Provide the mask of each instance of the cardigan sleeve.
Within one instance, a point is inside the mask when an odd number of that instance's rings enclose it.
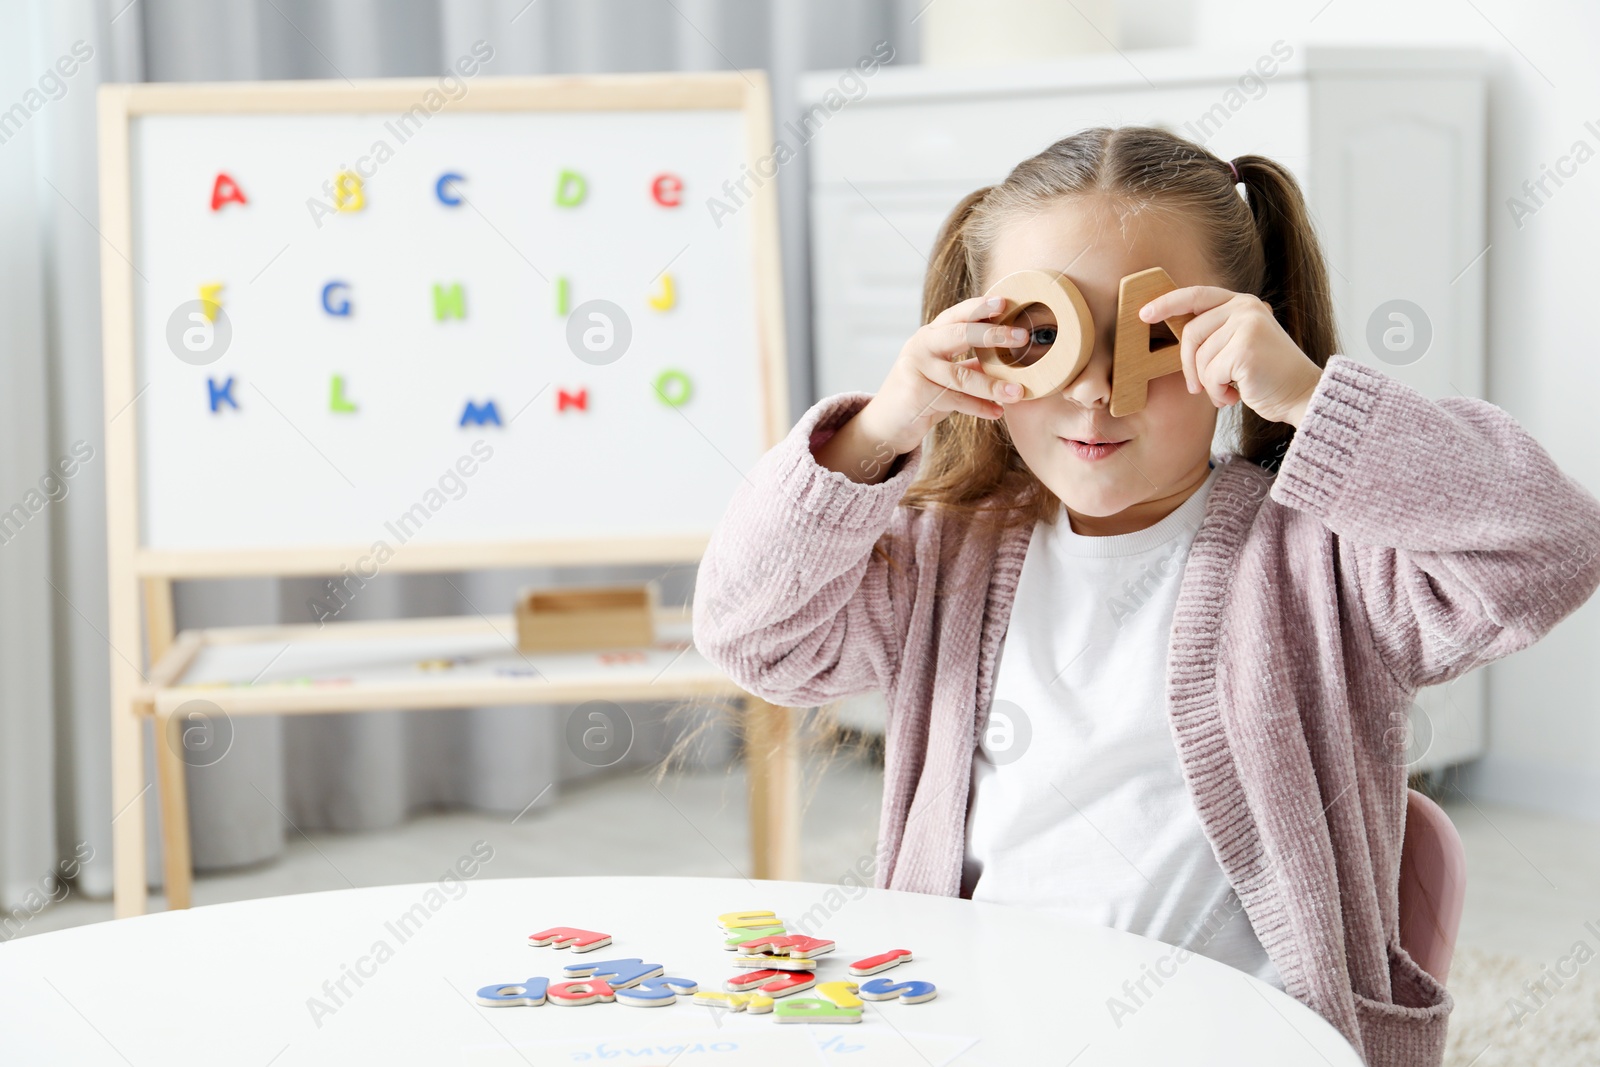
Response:
[[[910,548],[913,517],[897,506],[920,465],[921,447],[890,461],[891,476],[879,484],[858,483],[818,463],[812,451],[871,399],[868,393],[844,393],[819,401],[749,473],[714,531],[698,569],[692,616],[693,643],[706,658],[748,692],[779,705],[805,707],[892,685],[904,640],[915,565]],[[903,543],[907,551],[885,551]]]
[[[1313,514],[1342,542],[1340,559],[1353,562],[1359,594],[1380,654],[1398,682],[1409,688],[1439,683],[1531,644],[1587,600],[1600,582],[1600,501],[1557,468],[1545,450],[1506,412],[1484,401],[1460,397],[1434,400],[1366,365],[1338,355],[1330,359],[1270,492],[1278,503]]]

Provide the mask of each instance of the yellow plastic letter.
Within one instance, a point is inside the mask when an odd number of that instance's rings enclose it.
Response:
[[[202,305],[202,310],[208,320],[215,323],[221,304],[219,293],[225,287],[224,283],[212,282],[199,285],[199,294]]]
[[[676,302],[675,286],[673,276],[669,273],[664,273],[661,278],[662,283],[660,293],[649,297],[649,305],[659,311],[667,311],[674,307]]]
[[[356,172],[346,170],[336,176],[334,199],[337,210],[344,212],[353,212],[363,210],[365,206],[364,188],[362,179]]]

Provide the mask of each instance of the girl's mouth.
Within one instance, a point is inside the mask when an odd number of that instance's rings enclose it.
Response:
[[[1078,458],[1089,461],[1101,460],[1110,456],[1121,448],[1126,441],[1087,440],[1063,439],[1062,439]]]

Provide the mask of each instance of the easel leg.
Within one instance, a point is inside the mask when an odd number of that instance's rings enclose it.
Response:
[[[750,696],[744,698],[745,757],[749,799],[753,877],[759,879],[795,880],[799,874],[799,779],[797,729],[798,713]]]
[[[183,725],[170,711],[156,715],[156,752],[157,778],[160,801],[166,899],[168,910],[186,909],[192,904],[192,864],[186,790],[186,768],[180,754],[183,750],[179,732]]]
[[[143,914],[147,906],[147,878],[145,848],[145,815],[144,794],[147,788],[144,777],[142,723],[126,697],[114,697],[111,723],[113,878],[114,916],[119,918]]]

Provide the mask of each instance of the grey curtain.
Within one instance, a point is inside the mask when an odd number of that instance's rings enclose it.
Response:
[[[489,75],[764,67],[772,80],[778,121],[791,116],[797,77],[804,70],[852,65],[882,39],[894,44],[897,62],[915,61],[917,1],[887,0],[140,0],[34,0],[35,15],[61,32],[87,36],[98,52],[94,80],[180,81],[435,75],[480,39],[494,46]],[[592,771],[566,753],[561,733],[568,709],[487,708],[445,713],[392,713],[235,720],[233,748],[213,766],[190,769],[195,865],[202,870],[258,862],[274,856],[295,830],[373,828],[391,825],[424,808],[461,805],[517,813],[544,791],[540,804],[556,802],[562,782]],[[109,807],[105,671],[103,489],[94,470],[57,512],[50,544],[59,591],[36,593],[54,612],[53,648],[32,648],[0,629],[7,655],[46,658],[56,685],[43,707],[56,706],[54,774],[34,775],[35,795],[55,797],[0,826],[0,842],[24,840],[22,828],[67,856],[83,840],[94,848],[79,887],[93,896],[109,891]],[[95,321],[98,244],[94,236],[92,92],[86,88],[57,117],[60,138],[77,149],[54,173],[76,175],[69,208],[57,202],[61,234],[45,235],[72,287],[44,301],[61,330],[54,339],[51,432],[36,434],[32,453],[7,465],[30,470],[77,437],[99,444],[99,357]],[[664,602],[682,603],[692,590],[693,570],[634,567],[381,577],[362,590],[341,619],[506,611],[521,585],[662,579]],[[318,580],[187,582],[178,591],[179,628],[311,619],[306,601],[320,593]],[[796,415],[813,399],[809,358],[804,158],[779,174],[793,404]],[[664,731],[649,709],[630,708],[642,726],[637,764],[659,749]],[[54,862],[45,843],[13,866],[26,873]],[[159,880],[158,836],[151,812],[151,870]],[[49,718],[28,716],[27,725],[49,734]],[[38,374],[25,362],[14,373]]]

